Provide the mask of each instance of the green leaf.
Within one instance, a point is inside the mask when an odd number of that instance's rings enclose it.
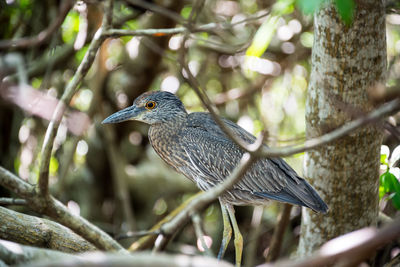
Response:
[[[273,5],[272,10],[271,14],[281,16],[283,15],[292,13],[294,10],[294,8],[295,0],[279,0]]]
[[[389,197],[389,199],[391,199],[393,206],[398,210],[400,210],[400,193],[392,193]]]
[[[379,199],[381,200],[384,196],[386,193],[384,188],[381,184],[379,187]]]
[[[88,46],[90,45],[85,45],[85,46],[81,48],[81,49],[76,52],[75,57],[77,64],[79,64],[83,59],[88,49]]]
[[[386,179],[389,184],[390,192],[395,192],[399,194],[400,194],[400,184],[396,176],[390,172],[389,171]]]
[[[327,0],[297,0],[297,5],[300,10],[305,14],[307,15],[312,14],[321,7],[321,5]]]
[[[77,34],[79,30],[79,13],[75,11],[70,11],[72,12],[69,12],[64,21],[61,28],[62,38],[65,43],[69,43],[69,44],[73,43]]]
[[[257,31],[253,39],[252,43],[246,52],[246,56],[250,56],[259,57],[266,51],[277,29],[278,25],[279,18],[283,15],[291,13],[294,11],[294,6],[295,0],[278,0],[272,7],[271,15],[266,19]]]
[[[51,176],[55,176],[57,173],[59,165],[58,160],[54,157],[52,156],[50,160],[49,169],[50,174]]]
[[[387,171],[380,176],[380,181],[379,194],[380,200],[386,193],[390,193],[389,198],[390,200],[391,198],[392,203],[395,208],[400,210],[400,183],[394,174],[391,173]]]
[[[387,155],[385,154],[381,154],[380,157],[380,162],[382,165],[387,164]]]
[[[354,12],[355,8],[355,4],[353,0],[335,0],[336,7],[340,16],[344,23],[348,26],[352,23],[353,19]]]
[[[391,174],[388,172],[386,172],[384,173],[380,176],[381,184],[383,186],[384,190],[385,193],[390,192],[390,187],[388,179],[389,180],[387,177]]]
[[[192,11],[192,7],[190,6],[186,6],[182,8],[181,12],[181,16],[186,19],[188,19],[191,12]]]
[[[252,43],[246,52],[246,56],[249,56],[260,57],[267,49],[277,28],[278,20],[279,20],[279,16],[271,16],[266,20],[264,22],[257,31],[255,35]]]

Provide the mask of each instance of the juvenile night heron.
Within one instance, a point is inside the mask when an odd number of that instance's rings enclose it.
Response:
[[[138,97],[131,106],[113,114],[104,120],[103,123],[116,123],[129,120],[141,121],[150,124],[148,137],[152,146],[159,156],[168,164],[194,182],[202,190],[206,190],[222,182],[233,170],[239,163],[244,151],[226,136],[208,113],[202,112],[187,113],[183,104],[174,94],[167,92],[156,91],[145,93]],[[241,180],[219,198],[224,222],[224,232],[220,251],[217,257],[222,258],[231,237],[233,226],[236,254],[236,264],[240,266],[243,241],[235,218],[233,205],[263,205],[270,199],[310,208],[315,211],[324,213],[329,209],[314,189],[302,178],[281,158],[263,158],[254,163]],[[226,119],[221,120],[240,138],[248,144],[256,142],[256,138],[238,125]]]

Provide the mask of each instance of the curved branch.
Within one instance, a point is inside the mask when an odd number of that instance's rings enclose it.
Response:
[[[400,98],[396,99],[382,105],[378,108],[366,114],[359,118],[349,122],[338,128],[328,133],[318,137],[310,139],[305,141],[304,145],[298,146],[288,146],[276,148],[263,147],[260,153],[259,157],[278,157],[287,156],[299,153],[316,148],[329,143],[352,132],[357,129],[368,124],[376,122],[381,119],[385,117],[389,116],[400,110]]]
[[[169,255],[161,253],[153,254],[146,252],[135,253],[130,255],[124,255],[96,252],[92,252],[79,255],[74,255],[51,250],[47,249],[43,249],[26,246],[11,242],[0,240],[0,259],[4,259],[7,264],[14,265],[25,265],[42,267],[49,266],[87,267],[94,266],[117,266],[121,267],[125,266],[136,267],[143,266],[154,267],[158,266],[171,267],[179,266],[184,267],[216,266],[223,267],[233,267],[233,265],[227,262],[218,260],[214,258],[201,256],[173,255]],[[22,252],[16,253],[15,248]]]
[[[174,217],[169,221],[162,225],[160,229],[162,234],[167,235],[171,235],[176,232],[179,228],[181,226],[189,220],[190,216],[203,209],[209,204],[216,199],[223,193],[228,190],[240,179],[256,160],[257,158],[251,154],[245,153],[242,158],[239,165],[233,170],[229,177],[221,183],[217,185],[209,190],[204,192],[195,198],[191,201]]]
[[[113,2],[112,0],[105,2],[107,3],[104,7],[103,23],[94,36],[86,53],[82,61],[74,75],[67,85],[63,94],[59,102],[56,107],[51,120],[47,128],[41,151],[41,157],[39,169],[39,190],[44,199],[49,197],[48,187],[49,171],[49,167],[52,149],[57,130],[61,120],[64,114],[66,105],[68,104],[78,88],[79,85],[88,71],[94,60],[97,52],[99,48],[105,39],[103,32],[107,30],[111,25],[112,21],[108,13],[112,12]]]
[[[304,267],[311,266],[315,267],[331,265],[335,263],[339,266],[356,266],[362,261],[371,257],[376,249],[400,237],[400,217],[378,230],[372,227],[366,228],[349,233],[331,240],[326,243],[310,257],[301,260],[293,261],[281,261],[271,264],[263,264],[258,267]]]
[[[60,260],[67,257],[71,260],[75,259],[79,259],[79,256],[74,255],[63,252],[47,249],[34,247],[23,245],[9,241],[3,240],[0,239],[0,259],[4,261],[7,265],[14,265],[32,262],[33,261],[41,260],[44,258],[48,260],[52,260],[55,261]]]
[[[5,50],[10,48],[17,49],[22,49],[31,48],[37,46],[41,44],[53,35],[53,34],[61,25],[72,7],[73,7],[74,1],[70,0],[62,1],[59,14],[57,16],[56,20],[53,21],[46,30],[44,30],[37,35],[33,37],[26,37],[18,39],[12,40],[0,40],[0,50]]]
[[[94,244],[100,249],[111,251],[124,251],[126,250],[107,234],[96,226],[92,224],[81,216],[72,214],[63,204],[51,196],[48,197],[46,202],[42,202],[42,198],[37,192],[34,186],[26,182],[0,166],[0,185],[15,193],[21,197],[27,200],[27,204],[30,208],[39,213],[44,214],[52,218],[56,221],[68,227],[81,236],[90,242]]]
[[[52,249],[65,252],[83,252],[91,250],[96,250],[95,246],[85,240],[80,236],[76,234],[69,229],[59,224],[49,220],[27,215],[4,208],[0,206],[0,220],[2,223],[2,227],[0,227],[0,238],[23,244]]]

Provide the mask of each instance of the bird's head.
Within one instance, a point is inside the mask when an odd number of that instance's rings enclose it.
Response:
[[[161,91],[153,91],[144,93],[135,99],[133,105],[115,113],[106,118],[102,123],[117,123],[129,120],[141,121],[151,125],[163,123],[184,117],[187,113],[181,101],[172,93]]]

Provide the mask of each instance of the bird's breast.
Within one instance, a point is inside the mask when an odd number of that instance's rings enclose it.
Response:
[[[186,158],[185,151],[181,147],[179,143],[179,132],[171,130],[165,127],[164,128],[160,127],[155,127],[151,126],[149,130],[149,139],[151,144],[153,148],[160,157],[169,165],[179,172],[180,172],[179,167],[185,163],[185,156]]]

